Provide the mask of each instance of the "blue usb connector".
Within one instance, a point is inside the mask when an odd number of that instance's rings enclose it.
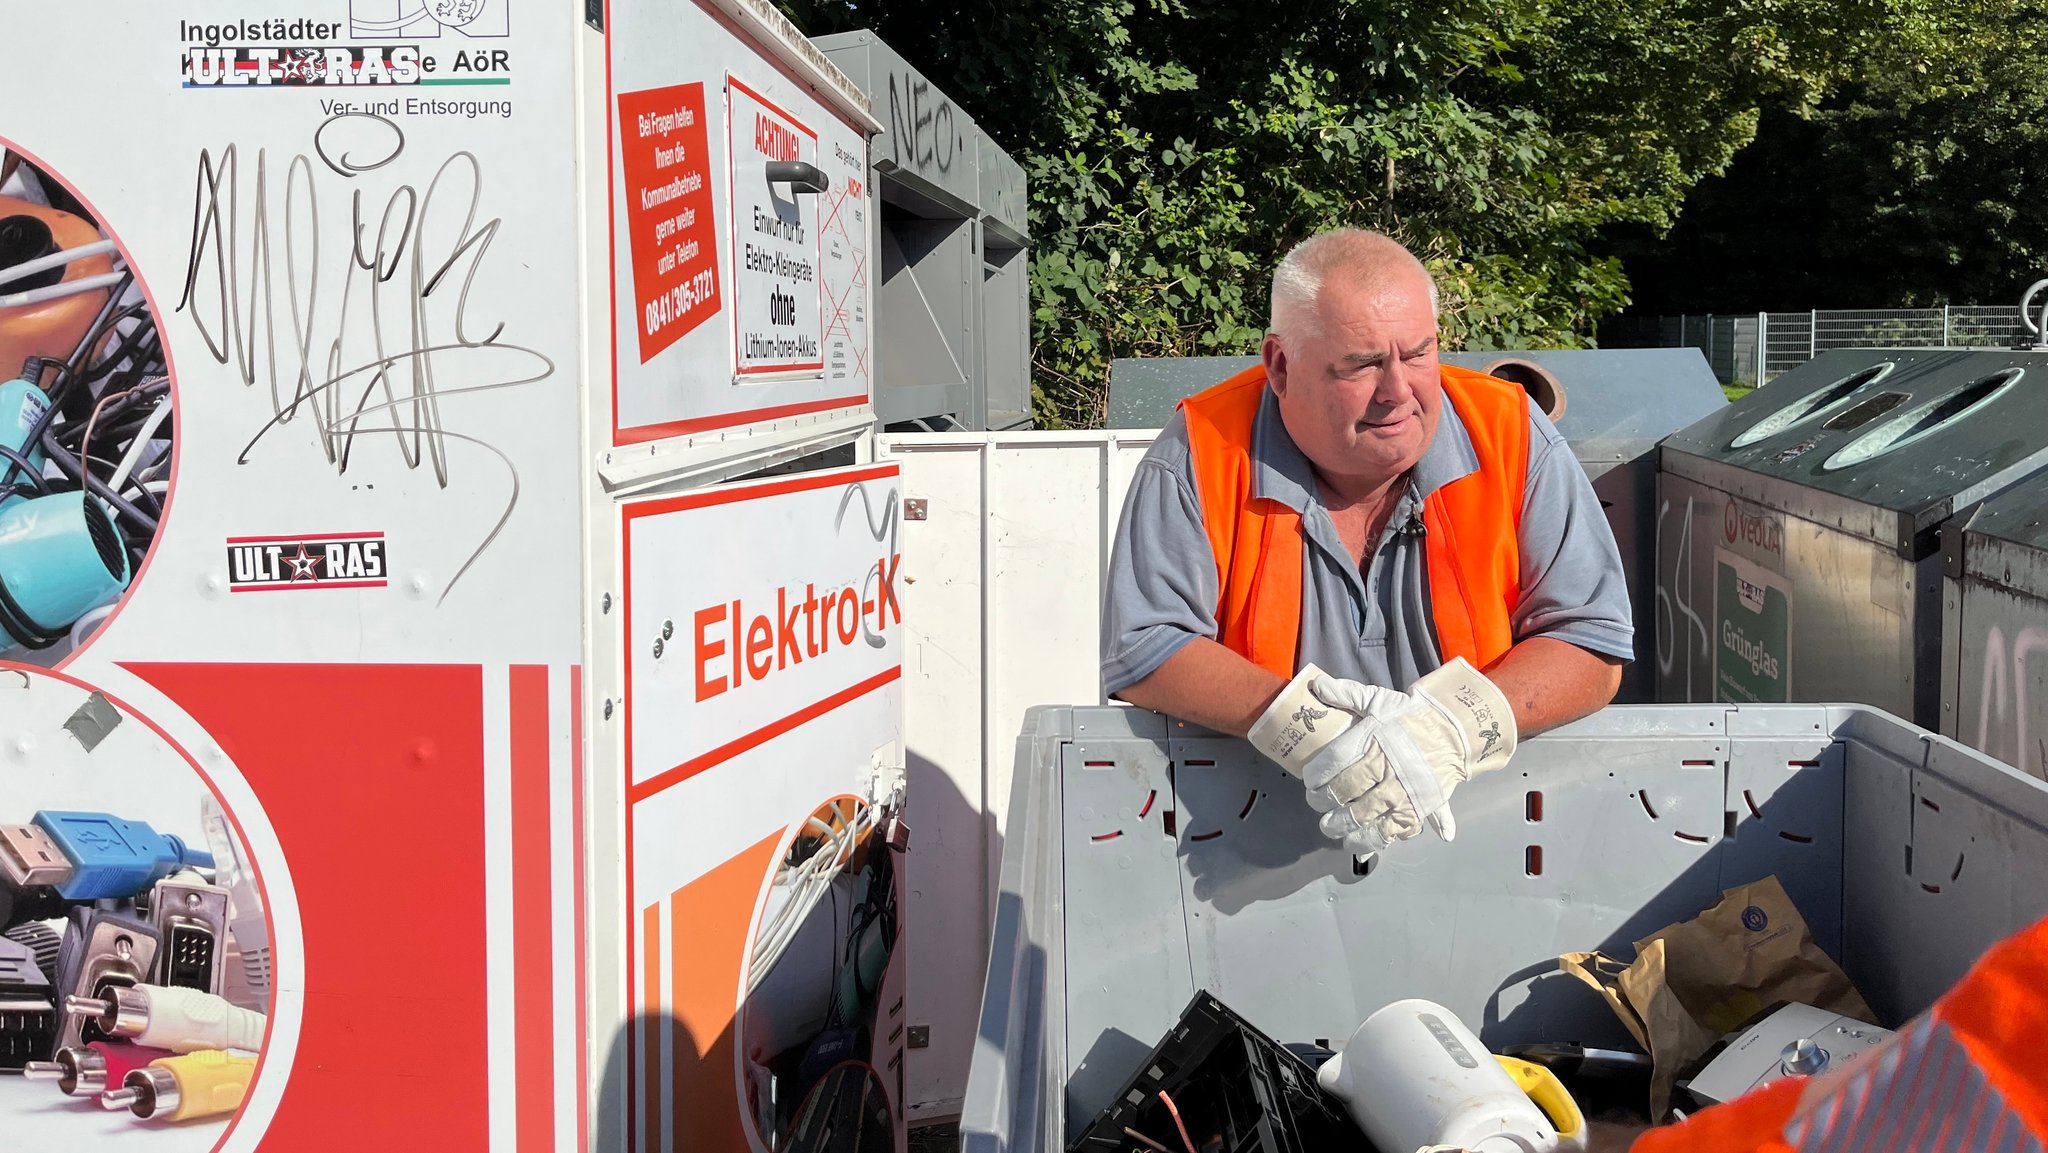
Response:
[[[159,880],[187,866],[213,867],[211,854],[188,847],[175,835],[155,833],[146,823],[121,819],[105,813],[57,811],[38,811],[32,819],[72,864],[72,876],[55,886],[60,895],[72,901],[135,897]]]

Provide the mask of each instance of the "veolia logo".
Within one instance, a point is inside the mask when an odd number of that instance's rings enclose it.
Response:
[[[1782,549],[1782,526],[1776,521],[1757,513],[1747,512],[1731,499],[1724,508],[1724,538],[1727,543],[1741,541],[1768,553],[1779,554]]]
[[[1417,1017],[1458,1065],[1470,1069],[1477,1069],[1480,1065],[1470,1052],[1448,1028],[1440,1018],[1431,1013],[1420,1013]]]

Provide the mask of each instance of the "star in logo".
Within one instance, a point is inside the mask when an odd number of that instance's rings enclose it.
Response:
[[[301,542],[295,555],[284,558],[292,570],[289,580],[293,582],[316,579],[315,570],[319,559],[309,554],[304,544]]]

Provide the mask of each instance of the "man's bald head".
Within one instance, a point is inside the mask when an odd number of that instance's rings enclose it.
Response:
[[[1270,329],[1286,344],[1316,331],[1319,294],[1326,283],[1341,282],[1347,288],[1366,290],[1395,290],[1413,283],[1426,284],[1431,315],[1438,315],[1438,294],[1434,281],[1423,263],[1399,242],[1381,233],[1353,228],[1340,228],[1312,236],[1288,251],[1274,271],[1270,303]]]

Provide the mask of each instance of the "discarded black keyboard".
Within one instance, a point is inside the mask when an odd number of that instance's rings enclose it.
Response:
[[[1180,1018],[1111,1103],[1068,1147],[1070,1153],[1319,1153],[1375,1153],[1374,1148],[1345,1112],[1342,1103],[1319,1086],[1312,1067],[1245,1021],[1206,991],[1198,991]]]

